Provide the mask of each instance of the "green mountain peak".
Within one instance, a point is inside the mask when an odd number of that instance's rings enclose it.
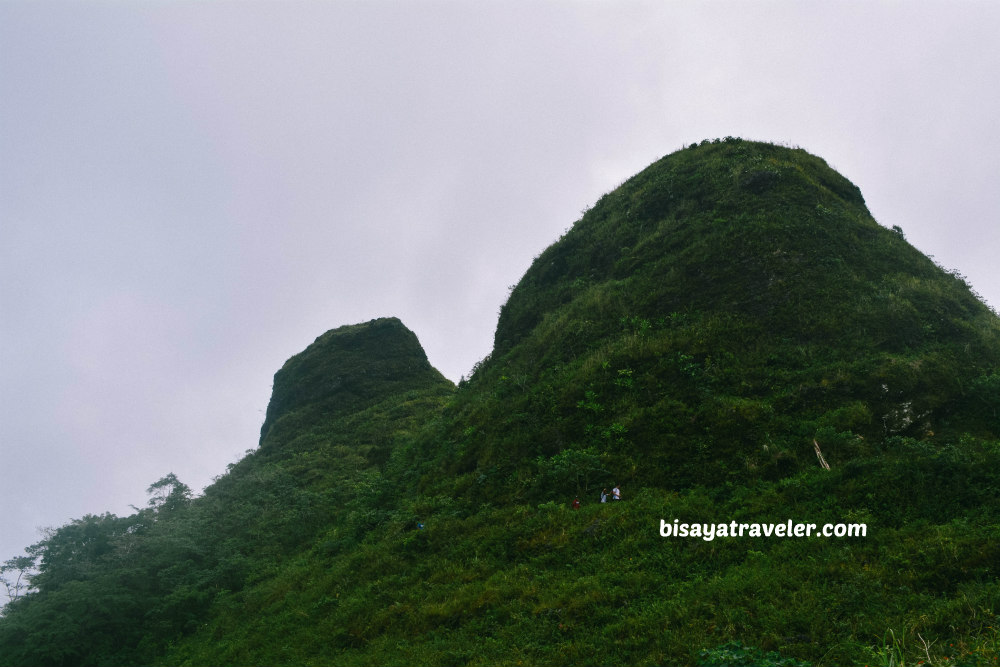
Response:
[[[941,268],[871,216],[857,187],[805,150],[729,138],[688,148],[664,157],[603,197],[561,238],[538,256],[501,309],[494,351],[469,382],[469,396],[458,399],[481,427],[477,438],[451,455],[446,470],[506,479],[534,477],[529,494],[569,489],[537,475],[536,462],[571,451],[590,451],[602,462],[591,466],[636,483],[676,488],[785,475],[815,464],[814,439],[839,463],[872,453],[879,439],[893,435],[925,437],[946,432],[955,424],[996,434],[997,426],[968,391],[1000,365],[1000,328],[997,317],[977,299],[960,276]],[[499,482],[481,485],[487,494],[520,495],[524,488]]]
[[[303,421],[332,419],[361,410],[400,392],[451,384],[429,362],[415,334],[396,318],[379,318],[365,323],[343,326],[324,333],[302,352],[290,358],[274,376],[272,394],[261,430],[260,446],[266,447],[272,442],[287,437],[303,427]]]

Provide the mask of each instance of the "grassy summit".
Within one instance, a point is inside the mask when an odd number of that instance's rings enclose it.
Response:
[[[275,375],[271,397],[261,432],[260,444],[264,448],[280,448],[310,429],[360,411],[386,399],[405,392],[451,388],[452,384],[431,366],[415,335],[396,318],[382,318],[365,323],[340,327],[325,333],[302,352],[289,359]]]
[[[572,450],[621,481],[676,489],[781,477],[815,465],[814,439],[833,465],[875,453],[890,435],[930,440],[965,431],[995,436],[1000,425],[990,406],[1000,354],[998,321],[957,274],[946,272],[871,217],[857,188],[818,159],[802,150],[734,140],[692,147],[665,157],[602,198],[573,228],[535,260],[500,312],[494,352],[479,368],[455,404],[463,413],[449,434],[460,446],[441,455],[449,473],[485,476],[486,496],[543,499],[546,493],[578,492],[575,480],[540,479],[538,472]]]
[[[8,606],[0,624],[0,664],[139,664],[838,665],[915,663],[990,665],[1000,652],[1000,322],[956,273],[943,270],[870,216],[858,189],[819,158],[797,149],[726,138],[669,154],[604,197],[535,261],[501,310],[493,352],[457,390],[430,366],[414,335],[394,318],[334,329],[278,371],[259,447],[196,499],[172,476],[154,484],[151,505],[130,517],[90,516],[63,527],[32,549],[38,590]],[[661,538],[660,521],[691,523],[813,522],[866,524],[866,536],[850,538]],[[623,502],[600,504],[597,493],[618,483]]]

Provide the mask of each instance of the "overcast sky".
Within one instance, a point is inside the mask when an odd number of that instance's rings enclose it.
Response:
[[[802,146],[857,183],[880,224],[901,226],[910,242],[949,269],[958,269],[993,307],[999,306],[1000,192],[1000,2],[463,2],[399,2],[256,2],[0,2],[0,562],[39,539],[38,527],[57,526],[88,513],[127,513],[146,502],[145,488],[171,470],[198,492],[257,442],[274,372],[326,330],[382,316],[397,316],[417,334],[434,365],[455,381],[490,351],[498,307],[532,261],[602,195],[659,157],[699,140],[730,135]]]

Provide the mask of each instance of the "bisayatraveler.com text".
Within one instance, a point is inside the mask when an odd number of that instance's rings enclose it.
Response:
[[[661,537],[696,538],[711,541],[717,538],[764,537],[791,538],[815,537],[830,538],[867,537],[867,525],[862,523],[817,524],[788,521],[781,523],[741,523],[734,521],[727,523],[685,523],[676,518],[672,522],[660,519],[660,533]]]

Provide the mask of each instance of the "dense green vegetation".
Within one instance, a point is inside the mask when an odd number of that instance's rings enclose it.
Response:
[[[197,630],[228,601],[256,582],[265,581],[281,572],[290,556],[311,548],[317,536],[324,535],[324,547],[355,542],[386,519],[379,508],[388,489],[378,472],[388,458],[393,444],[424,424],[425,415],[439,409],[455,387],[430,366],[414,334],[393,318],[329,331],[277,372],[260,446],[218,478],[202,497],[191,499],[190,490],[171,474],[151,486],[149,505],[130,517],[88,516],[53,531],[24,557],[7,562],[8,572],[15,574],[33,563],[38,572],[30,580],[36,591],[9,604],[0,625],[0,663],[22,665],[150,664],[165,654],[170,643]],[[324,534],[335,525],[333,536]]]
[[[857,187],[803,150],[729,139],[696,145],[665,157],[605,196],[535,261],[500,312],[494,350],[457,389],[430,366],[414,335],[393,319],[334,329],[278,371],[259,445],[197,498],[173,475],[153,484],[148,506],[129,517],[89,516],[59,528],[4,567],[9,582],[28,570],[33,591],[8,604],[0,624],[0,665],[174,664],[835,665],[998,664],[1000,635],[1000,322],[955,272],[945,271],[871,218]],[[707,523],[809,522],[866,524],[864,538],[664,538],[659,520]],[[624,501],[598,504],[598,492],[617,483]]]

